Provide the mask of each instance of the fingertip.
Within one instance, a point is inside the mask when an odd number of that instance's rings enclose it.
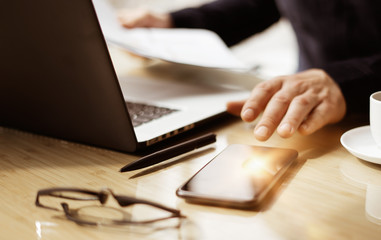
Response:
[[[243,103],[239,102],[228,102],[226,105],[227,112],[234,115],[239,116],[240,116],[241,111],[242,109]]]
[[[121,26],[128,29],[134,28],[129,24],[125,23],[124,23],[122,21]]]
[[[281,137],[286,138],[291,137],[294,133],[295,132],[294,128],[291,124],[287,123],[284,123],[280,125],[277,130],[278,133]]]
[[[244,121],[249,122],[253,121],[255,118],[255,113],[253,109],[249,108],[245,109],[241,114],[241,117]]]
[[[310,128],[310,125],[306,123],[302,123],[299,128],[298,130],[300,134],[305,136],[310,134],[314,131]]]
[[[257,127],[254,131],[254,134],[257,140],[264,141],[265,141],[270,137],[270,133],[269,129],[265,126],[261,126]]]

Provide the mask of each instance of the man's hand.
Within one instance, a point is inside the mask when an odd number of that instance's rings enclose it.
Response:
[[[145,9],[124,9],[118,12],[118,18],[123,27],[130,28],[137,28],[141,27],[154,28],[172,28],[172,20],[169,14],[165,14],[155,13]]]
[[[254,129],[254,134],[257,139],[263,141],[267,140],[276,129],[280,136],[286,138],[290,137],[298,130],[301,134],[306,135],[310,134],[328,124],[338,122],[345,116],[346,110],[346,105],[344,97],[339,87],[329,75],[325,71],[318,69],[312,69],[292,75],[279,77],[260,83],[253,89],[249,98],[245,101],[229,102],[227,106],[228,112],[236,115],[240,115],[244,121],[249,122],[254,121],[262,111],[264,113]]]

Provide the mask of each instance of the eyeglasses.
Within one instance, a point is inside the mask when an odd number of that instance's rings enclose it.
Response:
[[[157,203],[128,196],[114,194],[112,190],[107,188],[100,191],[96,191],[74,188],[49,188],[38,191],[35,203],[35,206],[58,211],[63,210],[67,219],[81,225],[104,226],[110,226],[130,224],[148,224],[169,219],[180,219],[186,217],[181,215],[180,211]],[[105,205],[110,195],[113,197],[121,208],[109,207]],[[72,204],[77,206],[74,208],[70,208],[67,202],[62,202],[63,198],[67,201],[71,201]],[[92,202],[96,205],[89,205],[88,202]]]

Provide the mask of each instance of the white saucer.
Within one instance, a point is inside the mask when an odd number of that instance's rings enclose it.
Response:
[[[363,160],[378,164],[381,164],[381,148],[377,146],[371,134],[370,130],[370,126],[365,126],[361,127],[355,128],[346,132],[342,135],[340,140],[342,145],[352,154],[357,157]]]

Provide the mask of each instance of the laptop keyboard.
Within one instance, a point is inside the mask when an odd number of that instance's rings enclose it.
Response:
[[[166,115],[170,114],[170,113],[178,111],[179,110],[156,106],[143,103],[130,102],[126,102],[127,106],[133,126],[136,127],[143,124],[159,118]]]

